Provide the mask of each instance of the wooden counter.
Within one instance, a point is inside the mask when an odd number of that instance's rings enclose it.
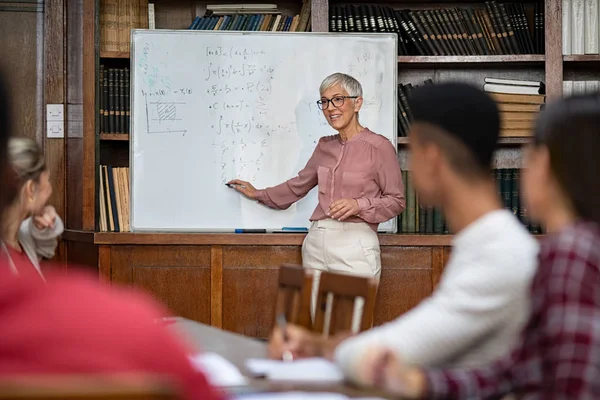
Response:
[[[97,268],[101,277],[113,283],[131,285],[145,289],[165,304],[177,315],[252,337],[267,337],[273,318],[273,301],[275,297],[278,268],[283,262],[301,264],[301,246],[305,234],[236,234],[142,233],[103,233],[67,230],[63,235],[68,261]],[[439,280],[448,255],[452,236],[436,235],[402,235],[380,234],[382,256],[382,273],[375,314],[375,323],[380,324],[391,320],[408,310],[430,294]]]

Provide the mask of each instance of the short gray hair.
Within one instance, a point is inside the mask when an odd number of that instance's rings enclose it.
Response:
[[[353,96],[362,97],[363,93],[362,86],[358,80],[351,76],[343,73],[335,73],[330,75],[323,80],[320,86],[319,91],[321,93],[334,86],[339,85],[347,92],[349,96]]]

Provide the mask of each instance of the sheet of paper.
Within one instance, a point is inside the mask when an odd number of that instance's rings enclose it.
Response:
[[[278,393],[256,393],[241,395],[233,397],[233,400],[303,400],[307,399],[316,400],[350,400],[349,398],[343,395],[335,393],[317,392],[280,392]],[[369,398],[354,398],[351,400],[383,400],[385,399],[371,397]]]
[[[343,381],[343,373],[334,363],[322,358],[309,358],[288,362],[265,359],[247,359],[246,366],[251,373],[255,375],[263,375],[272,380],[299,381],[305,382],[326,381]]]
[[[237,396],[232,400],[303,400],[307,399],[316,400],[349,400],[349,398],[343,395],[335,393],[303,392],[281,392],[279,393],[266,393],[250,394]]]
[[[248,381],[241,373],[237,367],[221,356],[215,353],[200,353],[190,357],[190,361],[194,367],[204,373],[209,381],[212,385],[222,387],[247,385]]]

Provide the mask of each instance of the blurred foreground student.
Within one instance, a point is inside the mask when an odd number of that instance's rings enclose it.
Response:
[[[159,375],[165,379],[187,399],[217,399],[222,396],[210,386],[202,373],[195,371],[188,360],[186,348],[162,326],[155,324],[154,320],[165,315],[165,311],[148,298],[132,291],[105,287],[97,282],[97,277],[88,277],[70,271],[68,277],[52,272],[46,275],[47,285],[41,280],[37,271],[32,268],[21,268],[21,259],[13,260],[20,275],[13,274],[6,252],[0,252],[0,379],[10,379],[16,376],[31,377],[38,375],[128,375],[132,373]],[[8,94],[0,76],[0,216],[17,195],[17,178],[13,170],[8,166],[6,145],[10,130],[8,123]]]
[[[528,322],[515,346],[502,358],[481,368],[428,370],[410,366],[411,362],[392,351],[373,346],[362,360],[361,382],[381,386],[389,391],[416,398],[480,399],[497,398],[509,392],[514,392],[528,399],[600,399],[600,185],[597,178],[600,168],[600,95],[587,95],[559,101],[548,106],[536,124],[534,143],[527,152],[523,181],[524,199],[532,217],[545,224],[548,234],[542,242],[538,268],[530,292],[533,308]]]
[[[503,209],[490,170],[499,132],[499,113],[496,105],[490,97],[480,90],[466,84],[448,83],[415,89],[410,101],[414,119],[410,134],[411,168],[414,184],[422,204],[441,207],[455,236],[451,255],[438,286],[432,295],[410,311],[391,322],[345,340],[341,337],[325,339],[292,325],[287,331],[288,341],[284,345],[280,330],[275,330],[270,348],[272,357],[280,358],[282,351],[289,350],[297,357],[323,356],[335,359],[350,380],[357,379],[363,356],[375,345],[387,346],[393,353],[415,365],[432,366],[460,365],[465,366],[481,365],[503,354],[513,342],[526,320],[529,308],[528,291],[534,272],[538,245],[511,212]]]

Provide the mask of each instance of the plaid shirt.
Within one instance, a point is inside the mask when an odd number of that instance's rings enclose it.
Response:
[[[580,222],[556,234],[548,236],[541,245],[538,268],[531,289],[532,307],[531,314],[518,343],[506,357],[486,366],[474,369],[431,370],[427,373],[429,398],[475,399],[496,398],[508,393],[516,393],[528,399],[600,399],[600,226],[587,222]]]

